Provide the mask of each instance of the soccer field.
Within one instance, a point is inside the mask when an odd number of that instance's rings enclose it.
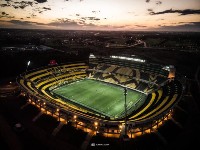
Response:
[[[71,101],[87,108],[108,117],[112,117],[116,118],[123,117],[125,116],[124,111],[124,88],[120,86],[110,84],[99,81],[89,79],[85,79],[83,80],[78,81],[65,85],[64,85],[52,91],[54,93],[58,96],[64,101]],[[144,102],[146,98],[146,95],[137,91],[132,90],[128,89],[127,92],[127,109],[129,114],[141,106]]]

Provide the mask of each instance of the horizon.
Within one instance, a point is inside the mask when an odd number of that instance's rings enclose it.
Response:
[[[80,31],[95,32],[150,32],[148,33],[153,32],[167,33],[165,32],[173,33],[200,33],[200,30],[196,31],[178,31],[162,30],[163,31],[155,30],[146,30],[148,31],[140,30],[135,31],[127,30],[94,30],[90,29],[92,30],[88,29],[87,30],[85,29],[86,30],[80,29],[53,29],[37,28],[24,28],[26,29],[22,28],[1,28],[0,26],[0,30],[38,30],[42,31],[40,30],[55,31]]]

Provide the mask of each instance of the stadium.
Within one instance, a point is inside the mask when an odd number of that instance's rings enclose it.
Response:
[[[152,63],[145,60],[134,57],[122,56],[102,56],[90,54],[88,62],[77,62],[61,64],[52,63],[48,66],[24,72],[17,79],[17,83],[20,85],[22,93],[28,96],[31,103],[37,106],[42,110],[60,120],[64,120],[85,131],[90,131],[96,134],[101,134],[107,137],[122,137],[123,135],[127,135],[131,138],[147,133],[153,132],[169,118],[173,112],[173,109],[182,97],[184,86],[181,77],[176,72],[175,67],[171,65],[167,66]]]

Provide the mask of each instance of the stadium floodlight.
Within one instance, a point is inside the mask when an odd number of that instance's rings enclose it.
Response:
[[[124,106],[125,108],[125,135],[127,135],[127,111],[126,100],[127,92],[127,88],[125,86],[124,90],[125,102]]]
[[[26,73],[30,64],[30,59],[27,63],[26,71]]]
[[[30,64],[30,61],[28,61],[27,66],[31,65]]]

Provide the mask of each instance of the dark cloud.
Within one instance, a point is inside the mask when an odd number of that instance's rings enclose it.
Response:
[[[91,17],[81,17],[82,20],[92,20],[99,21],[100,19],[101,18]]]
[[[43,23],[34,22],[30,21],[16,20],[12,20],[8,21],[5,21],[11,23],[14,25],[27,26],[32,26],[41,25],[39,26],[43,25],[47,25]]]
[[[115,26],[111,25],[101,25],[100,27],[104,29],[111,30],[115,29],[114,30],[116,29],[117,30],[123,30],[128,27],[131,27],[128,25]]]
[[[76,16],[80,16],[80,14],[76,14]]]
[[[19,19],[13,19],[9,21],[4,21],[0,23],[6,22],[11,24],[7,25],[3,25],[6,27],[22,28],[39,28],[37,29],[46,28],[51,28],[68,29],[74,29],[93,30],[97,29],[99,30],[103,29],[104,31],[105,27],[107,30],[112,30],[114,29],[119,30],[123,30],[125,28],[129,27],[129,25],[118,26],[106,25],[96,25],[92,23],[81,22],[74,20],[73,20],[66,18],[59,18],[55,20],[50,23],[45,24],[43,23],[36,22],[30,21],[25,21],[22,17],[19,21]],[[138,27],[144,27],[146,26],[135,25]]]
[[[31,16],[29,17],[34,17],[38,14],[36,13],[40,13],[40,14],[46,11],[50,11],[52,9],[48,7],[39,7],[41,6],[36,4],[41,3],[47,2],[47,0],[39,0],[29,1],[31,0],[27,1],[11,1],[13,0],[5,2],[8,4],[0,4],[0,7],[13,7],[15,9],[26,9],[24,8],[29,7],[31,10],[32,14],[30,14]]]
[[[42,13],[46,11],[48,11],[52,9],[48,7],[37,7],[33,9],[33,12],[36,13],[36,12],[41,14]]]
[[[94,14],[99,13],[100,13],[100,11],[92,11],[92,13],[96,13]]]
[[[60,27],[73,26],[71,27],[75,26],[73,27],[78,26],[79,26],[77,22],[63,21],[65,22],[52,22],[47,25]]]
[[[49,27],[45,24],[43,23],[28,21],[24,21],[21,17],[20,21],[19,19],[14,19],[7,21],[1,21],[0,24],[1,27],[10,28],[16,28],[31,29],[29,28],[36,29],[41,29],[43,28],[44,29]]]
[[[0,13],[3,15],[10,15],[4,12]]]
[[[80,17],[78,18],[80,22],[90,22],[91,23],[92,22],[102,20],[100,18],[94,17]],[[76,16],[81,16],[79,14],[77,15],[76,13]],[[105,17],[104,19],[106,19]]]
[[[79,21],[81,20],[77,21],[66,18],[58,18],[58,19],[52,22],[47,24],[48,26],[52,26],[60,28],[70,29],[68,28],[75,29],[79,29],[85,27],[95,27],[96,25],[92,23],[85,23],[85,20]]]
[[[15,2],[11,1],[7,1],[7,4],[0,4],[1,7],[7,7],[11,6],[16,9],[20,9],[19,8],[23,9],[29,6],[33,6],[33,2],[29,1],[22,1],[18,2],[18,1]]]
[[[45,7],[44,7],[41,9],[47,10],[51,10],[51,8]]]
[[[146,0],[146,3],[149,3],[150,1],[151,0]]]
[[[36,17],[38,15],[32,14],[31,13],[31,17]]]
[[[13,8],[18,9],[20,7],[18,6],[12,5]]]
[[[67,18],[58,18],[57,20],[50,23],[48,23],[48,25],[53,26],[57,26],[61,27],[66,26],[77,26],[78,24],[78,23],[74,21]]]
[[[194,31],[199,32],[200,30],[200,22],[190,22],[183,24],[185,22],[182,22],[178,23],[179,25],[172,26],[160,25],[159,24],[160,28],[157,30],[166,31],[180,31],[178,32],[183,31]]]
[[[153,9],[147,9],[147,11],[152,12],[153,12]]]
[[[12,5],[9,4],[0,4],[0,7],[8,7]]]
[[[7,22],[9,22],[17,25],[30,25],[32,23],[28,21],[25,21],[15,20],[11,20]]]
[[[200,14],[200,10],[187,9],[183,10],[176,10],[171,9],[167,10],[159,12],[153,12],[153,11],[148,14],[153,15],[157,15],[171,13],[177,13],[181,15],[185,15],[196,14]]]
[[[157,6],[158,5],[161,5],[163,3],[160,1],[156,1]]]
[[[82,20],[86,20],[86,17],[81,17]]]
[[[112,28],[118,29],[122,29],[126,27],[127,27],[127,25],[124,25],[120,26],[112,26]]]
[[[47,0],[33,0],[39,3],[43,3],[47,2]]]
[[[134,26],[144,28],[148,26],[140,25],[136,25]]]
[[[0,18],[9,18],[10,19],[15,17],[13,16],[11,16],[5,12],[0,12]]]
[[[87,17],[88,20],[96,20],[97,21],[101,19],[94,17],[93,17]]]
[[[21,6],[18,7],[22,9],[23,9],[27,6],[23,5]]]
[[[17,3],[20,3],[18,4],[29,6],[33,6],[33,2],[29,1],[22,1]]]

